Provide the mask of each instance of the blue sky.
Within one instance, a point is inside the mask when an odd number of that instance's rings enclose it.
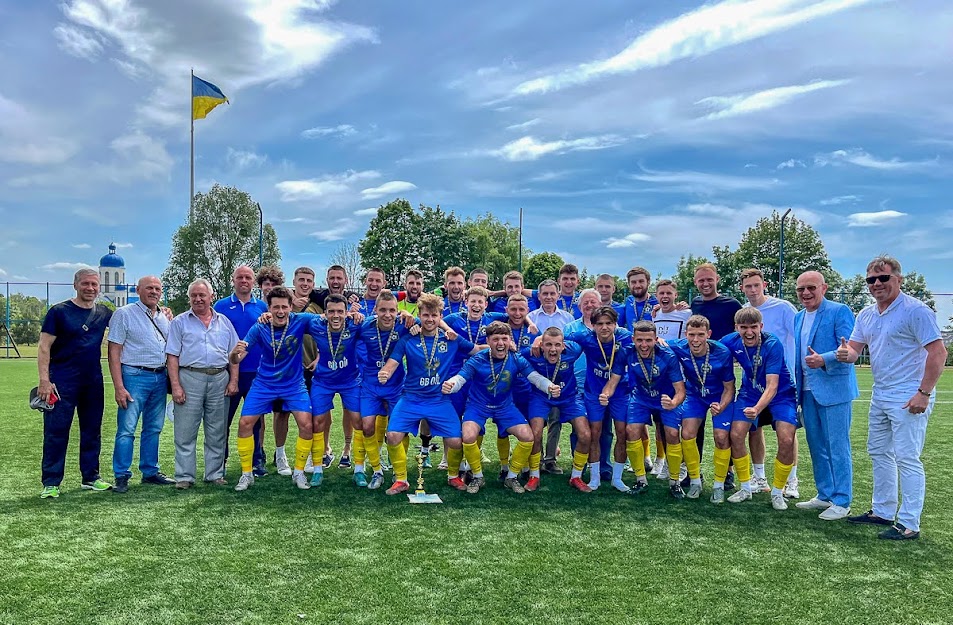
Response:
[[[321,271],[339,243],[360,239],[377,206],[398,196],[471,216],[488,211],[515,223],[519,206],[525,209],[525,243],[535,251],[552,250],[590,270],[622,274],[635,263],[669,275],[681,253],[709,254],[712,245],[734,244],[755,219],[787,206],[819,230],[836,269],[852,276],[877,252],[893,253],[909,268],[923,272],[934,292],[953,293],[953,279],[945,268],[953,257],[953,207],[949,205],[953,134],[952,5],[943,1],[805,0],[695,2],[495,2],[468,3],[271,0],[142,1],[66,0],[62,3],[0,3],[0,224],[0,280],[68,280],[78,263],[96,264],[111,239],[120,245],[130,278],[163,271],[172,233],[187,215],[189,176],[189,70],[220,87],[232,101],[196,123],[196,187],[203,191],[216,182],[249,190],[277,230],[286,272],[303,263]],[[948,297],[939,301],[945,319],[952,307]]]

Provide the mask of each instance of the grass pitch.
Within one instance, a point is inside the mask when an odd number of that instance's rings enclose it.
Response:
[[[90,624],[388,623],[719,623],[947,623],[953,616],[953,524],[949,512],[953,489],[947,460],[953,451],[953,370],[941,378],[939,402],[931,419],[924,456],[928,491],[920,541],[899,544],[875,539],[876,529],[821,521],[810,511],[773,512],[767,494],[743,505],[710,505],[710,482],[701,500],[674,503],[661,481],[650,480],[651,491],[641,498],[626,497],[607,487],[587,496],[570,489],[565,476],[544,476],[541,491],[518,496],[495,484],[496,462],[485,468],[491,484],[476,497],[447,488],[442,471],[426,471],[428,490],[441,494],[444,505],[410,506],[405,497],[355,489],[349,471],[333,468],[320,488],[302,492],[274,472],[245,494],[203,484],[188,491],[139,485],[137,472],[127,495],[81,491],[77,463],[78,431],[75,427],[60,500],[39,500],[42,418],[27,407],[26,394],[36,383],[35,360],[0,361],[0,458],[0,623]],[[865,447],[868,390],[854,406],[855,513],[869,508],[871,479]],[[111,482],[111,453],[116,420],[111,388],[107,382],[102,475]],[[799,473],[802,498],[814,495],[808,452],[802,436]],[[171,423],[161,441],[161,465],[171,475],[173,451]],[[235,449],[227,476],[233,485],[239,476]],[[711,444],[708,440],[702,471],[711,475]],[[340,451],[340,417],[335,415],[334,447]],[[869,371],[861,371],[861,386],[870,389]],[[497,457],[491,442],[485,454]]]

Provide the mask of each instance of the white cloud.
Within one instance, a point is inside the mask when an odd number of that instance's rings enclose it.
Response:
[[[318,223],[318,220],[299,216],[300,217],[284,218],[274,218],[269,221],[276,223],[304,224],[311,224]]]
[[[863,227],[878,226],[906,216],[906,213],[893,210],[886,210],[874,212],[859,212],[848,215],[848,227]]]
[[[12,276],[13,280],[24,281],[30,281],[31,279],[30,277],[23,275],[14,275]]]
[[[611,249],[636,247],[640,244],[645,243],[651,240],[651,236],[638,232],[633,232],[621,238],[610,237],[600,242],[605,243],[607,248]]]
[[[806,164],[801,160],[792,158],[780,163],[776,167],[776,169],[779,170],[790,168],[790,169],[799,168],[805,168]]]
[[[565,231],[578,233],[582,232],[591,233],[614,231],[618,229],[618,224],[610,222],[594,217],[586,217],[582,218],[573,218],[556,220],[552,224],[553,227]]]
[[[55,37],[58,41],[58,46],[65,52],[76,57],[88,60],[95,60],[103,50],[103,45],[99,38],[88,34],[71,25],[65,24],[58,24],[53,31]]]
[[[599,150],[618,146],[625,142],[624,138],[614,135],[601,135],[575,139],[540,142],[531,136],[525,136],[509,143],[490,153],[509,161],[524,161],[535,160],[545,155],[553,153],[559,154],[569,152]]]
[[[905,171],[929,169],[937,166],[937,161],[933,160],[923,161],[906,161],[896,158],[885,160],[873,156],[860,148],[852,148],[833,151],[829,153],[816,155],[813,162],[817,166],[836,166],[846,164],[850,164],[861,167],[883,171]]]
[[[641,35],[622,51],[607,59],[583,63],[572,68],[523,82],[515,88],[514,95],[523,95],[544,93],[586,83],[601,77],[665,66],[679,60],[701,57],[720,49],[749,41],[791,28],[840,11],[865,4],[873,0],[783,0],[772,2],[761,0],[727,0],[713,5],[706,5],[661,24]]]
[[[828,206],[839,205],[849,203],[855,203],[861,200],[862,197],[854,195],[842,195],[818,201],[821,206]]]
[[[730,191],[762,189],[770,189],[781,184],[778,179],[772,179],[716,174],[693,171],[654,171],[643,168],[641,173],[630,175],[633,179],[645,182],[676,185],[680,188],[706,193],[710,193],[714,190]]]
[[[41,269],[50,271],[57,270],[77,270],[83,268],[95,268],[86,263],[78,262],[59,261],[57,262],[46,264],[39,267]]]
[[[376,187],[363,189],[361,192],[362,199],[374,199],[382,197],[412,190],[418,188],[415,184],[404,181],[391,181]]]
[[[266,155],[260,155],[251,151],[237,150],[230,147],[227,147],[225,159],[228,164],[235,169],[240,170],[258,167],[266,163],[268,159]]]
[[[78,244],[73,244],[72,247],[78,249],[90,249],[91,245],[87,243],[80,243]]]
[[[305,138],[311,139],[337,135],[343,137],[354,135],[358,132],[351,124],[342,124],[337,126],[327,127],[315,127],[302,131],[301,136]]]
[[[708,203],[697,203],[685,206],[685,211],[692,214],[701,215],[706,215],[726,217],[736,215],[737,209],[724,205]]]
[[[848,80],[823,80],[801,85],[788,86],[769,89],[753,93],[722,97],[707,97],[695,103],[714,109],[705,119],[718,119],[737,116],[778,107],[799,96],[820,90],[841,86],[851,82]]]
[[[348,218],[344,218],[336,221],[334,226],[318,231],[313,232],[309,235],[320,241],[325,242],[338,241],[357,230],[358,224],[355,220]]]
[[[540,123],[542,120],[539,118],[534,118],[522,123],[510,125],[506,127],[506,130],[518,130],[520,131],[525,130]]]
[[[354,215],[359,216],[373,216],[377,214],[380,207],[371,207],[369,208],[361,209],[354,211]]]
[[[6,162],[33,165],[58,164],[67,160],[79,150],[75,141],[56,136],[55,130],[51,130],[49,121],[33,110],[0,94],[0,162]]]
[[[157,179],[169,179],[174,160],[165,148],[165,142],[139,131],[135,131],[129,134],[119,136],[111,142],[110,146],[118,158],[118,171],[104,172],[110,177],[117,179],[127,178],[152,180]]]
[[[115,243],[116,248],[119,249],[133,248],[135,246],[131,243]]]
[[[350,170],[342,174],[330,175],[304,180],[290,180],[279,182],[275,186],[281,195],[281,200],[285,202],[291,202],[307,200],[326,199],[330,197],[343,195],[352,191],[354,183],[377,178],[381,175],[375,170],[357,171]]]
[[[6,276],[7,274],[7,272],[2,268],[0,268],[0,276]]]

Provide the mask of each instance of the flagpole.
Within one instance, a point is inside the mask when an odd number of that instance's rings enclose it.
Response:
[[[193,215],[194,187],[194,116],[192,108],[194,97],[194,69],[191,69],[190,88],[191,95],[189,105],[190,129],[190,187],[189,210],[189,223],[191,226]]]

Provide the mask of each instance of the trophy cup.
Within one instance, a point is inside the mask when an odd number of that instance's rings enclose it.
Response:
[[[417,461],[418,476],[417,481],[417,486],[415,492],[407,495],[411,504],[436,504],[443,503],[438,494],[428,494],[424,488],[424,478],[423,467],[425,456],[423,449],[423,445],[421,445],[416,457]]]

